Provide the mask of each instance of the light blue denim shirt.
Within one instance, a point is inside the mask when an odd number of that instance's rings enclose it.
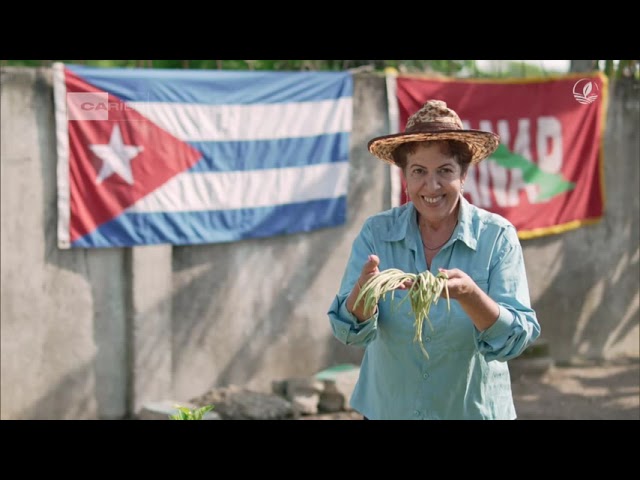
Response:
[[[369,319],[361,323],[346,309],[346,301],[370,253],[380,258],[379,269],[397,268],[407,272],[418,273],[427,270],[414,204],[409,203],[369,217],[353,243],[351,253],[339,290],[330,307],[328,314],[334,335],[343,344],[365,348],[358,381],[351,397],[351,406],[369,419],[516,419],[507,361],[520,355],[540,334],[540,326],[531,304],[522,250],[514,226],[502,217],[476,207],[461,196],[458,223],[451,237],[433,259],[430,270],[435,276],[440,268],[459,268],[470,276],[499,306],[500,313],[496,323],[480,333],[456,300],[451,300],[448,311],[446,298],[442,297],[431,308],[429,316],[433,329],[424,320],[423,341],[430,358],[424,355],[415,339],[414,319],[408,300],[399,305],[407,290],[396,290],[393,301],[389,293],[378,305],[378,311]]]

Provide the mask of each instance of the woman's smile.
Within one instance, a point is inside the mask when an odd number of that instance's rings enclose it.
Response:
[[[440,205],[442,200],[444,199],[445,195],[439,195],[437,196],[420,196],[420,197],[427,205],[432,207]]]

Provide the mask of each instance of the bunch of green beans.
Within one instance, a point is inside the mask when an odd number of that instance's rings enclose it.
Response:
[[[415,319],[415,332],[414,341],[419,342],[420,347],[425,356],[429,357],[422,340],[423,322],[427,321],[433,332],[433,328],[429,316],[431,305],[436,304],[444,289],[447,295],[448,310],[450,305],[447,282],[448,278],[443,271],[434,276],[429,270],[416,274],[403,272],[402,270],[392,268],[384,270],[370,278],[361,288],[354,305],[364,302],[365,312],[373,309],[380,299],[385,297],[387,293],[391,292],[391,299],[393,300],[395,290],[408,282],[412,283],[406,296],[401,303],[409,299]]]

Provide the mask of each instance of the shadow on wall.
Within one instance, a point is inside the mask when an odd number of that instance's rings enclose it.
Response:
[[[264,369],[264,354],[286,335],[293,341],[286,346],[291,363],[305,364],[305,354],[309,347],[304,342],[304,338],[296,338],[292,332],[303,332],[294,325],[296,303],[307,295],[310,284],[334,249],[337,241],[331,232],[318,232],[312,241],[313,263],[306,254],[292,255],[296,245],[300,247],[310,240],[296,235],[280,239],[275,244],[273,240],[238,242],[232,247],[228,245],[177,247],[173,249],[174,265],[180,265],[180,269],[195,269],[198,273],[191,276],[187,283],[174,290],[173,304],[174,332],[174,368],[179,372],[182,364],[193,364],[196,349],[219,345],[224,354],[211,352],[211,362],[216,358],[225,358],[225,365],[216,366],[215,371],[209,372],[207,388],[247,382]],[[266,298],[275,287],[280,293],[276,301],[261,309],[259,292],[263,290]],[[236,305],[241,302],[243,289],[252,289],[252,294],[247,296],[252,305]],[[275,265],[285,266],[290,275],[270,274]],[[247,265],[252,265],[252,278],[239,271],[238,264],[247,270]],[[326,313],[317,312],[317,322],[325,322]],[[230,333],[233,340],[224,337],[235,326],[236,330]],[[204,266],[203,258],[215,259]],[[250,311],[251,319],[240,317]],[[283,282],[282,286],[274,287],[273,282]]]
[[[292,324],[296,319],[291,312],[295,312],[297,303],[308,295],[310,286],[335,252],[338,245],[344,242],[346,226],[304,234],[285,236],[274,239],[250,240],[226,244],[180,247],[173,247],[173,274],[191,270],[198,272],[191,275],[187,283],[174,288],[173,306],[174,332],[174,367],[179,370],[180,365],[198,344],[204,347],[204,342],[197,340],[224,334],[225,329],[234,326],[234,316],[241,308],[230,299],[241,298],[242,289],[264,290],[267,297],[273,282],[287,281],[277,288],[277,300],[266,311],[256,304],[248,309],[256,315],[249,323],[241,321],[235,324],[252,329],[244,344],[229,354],[227,363],[212,377],[213,381],[206,388],[247,382],[263,369],[263,352],[273,346],[275,340],[287,335],[300,345],[289,344],[290,362],[299,362],[303,366],[308,360],[309,345],[304,343],[304,331]],[[304,374],[312,374],[317,369],[339,363],[360,363],[363,351],[340,344],[333,336],[328,336],[324,349],[325,365],[312,367]],[[375,178],[360,179],[349,193],[349,212],[364,209],[365,193],[363,185]],[[335,292],[324,292],[328,300],[314,315],[315,321],[329,325],[327,314],[329,303]],[[352,174],[373,177],[375,169],[360,168]],[[254,302],[259,301],[260,295],[253,294],[248,297]],[[216,342],[224,343],[225,339],[221,337]],[[296,339],[292,332],[300,332]]]
[[[55,268],[47,268],[44,273],[47,297],[55,304],[55,312],[44,321],[60,323],[49,327],[77,332],[84,329],[83,308],[77,304],[86,304],[88,319],[92,320],[93,344],[83,345],[89,350],[94,347],[95,351],[92,362],[76,370],[76,374],[67,374],[54,390],[44,398],[43,403],[32,408],[28,418],[42,418],[43,412],[50,418],[82,418],[94,416],[96,408],[88,399],[95,395],[98,415],[105,415],[110,418],[122,418],[126,413],[127,357],[126,319],[129,289],[127,267],[127,251],[123,249],[59,249],[57,236],[58,224],[57,189],[57,158],[53,92],[50,69],[37,69],[32,95],[37,130],[42,184],[42,195],[44,263]],[[79,278],[70,282],[68,273]],[[64,410],[56,414],[57,406],[64,406]],[[80,395],[81,399],[75,398],[79,392],[88,392]],[[85,407],[93,410],[86,412]]]
[[[39,420],[90,420],[95,419],[95,395],[92,389],[93,381],[92,365],[85,363],[61,377],[54,387],[45,392],[39,399],[17,412],[12,412],[12,419]],[[122,416],[117,416],[112,419],[117,419]]]
[[[580,232],[567,232],[561,242],[561,253],[553,281],[548,284],[544,294],[537,299],[535,307],[542,326],[542,336],[548,339],[552,356],[558,364],[570,363],[581,358],[587,359],[610,358],[620,353],[610,350],[626,339],[633,330],[638,328],[638,260],[640,256],[637,245],[634,249],[629,241],[628,251],[617,254],[619,262],[613,266],[610,261],[594,258],[586,262],[591,256],[575,246],[580,242],[571,241]],[[608,252],[607,239],[603,231],[601,252]],[[557,239],[535,240],[541,243],[552,243]],[[611,325],[610,329],[602,328],[603,323]],[[596,229],[592,226],[584,228]]]
[[[638,184],[640,176],[638,163],[625,160],[640,157],[640,145],[637,140],[639,99],[627,97],[628,93],[640,86],[636,81],[635,86],[622,84],[612,86],[612,99],[615,103],[614,109],[610,107],[607,119],[604,169],[605,173],[605,214],[599,223],[558,235],[523,242],[528,268],[536,269],[536,285],[546,287],[542,296],[538,298],[535,305],[542,325],[542,335],[549,340],[552,355],[558,364],[584,359],[606,359],[627,353],[632,346],[622,344],[634,338],[633,330],[639,328],[640,230]],[[548,263],[546,269],[539,264]],[[549,283],[541,281],[550,277]]]

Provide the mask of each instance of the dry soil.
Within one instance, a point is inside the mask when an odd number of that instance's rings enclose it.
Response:
[[[567,366],[554,366],[542,373],[521,374],[512,380],[516,408],[519,420],[640,420],[640,358],[634,357],[609,362]],[[301,417],[305,420],[358,420],[362,418],[357,412],[341,412],[334,414],[323,414]]]

